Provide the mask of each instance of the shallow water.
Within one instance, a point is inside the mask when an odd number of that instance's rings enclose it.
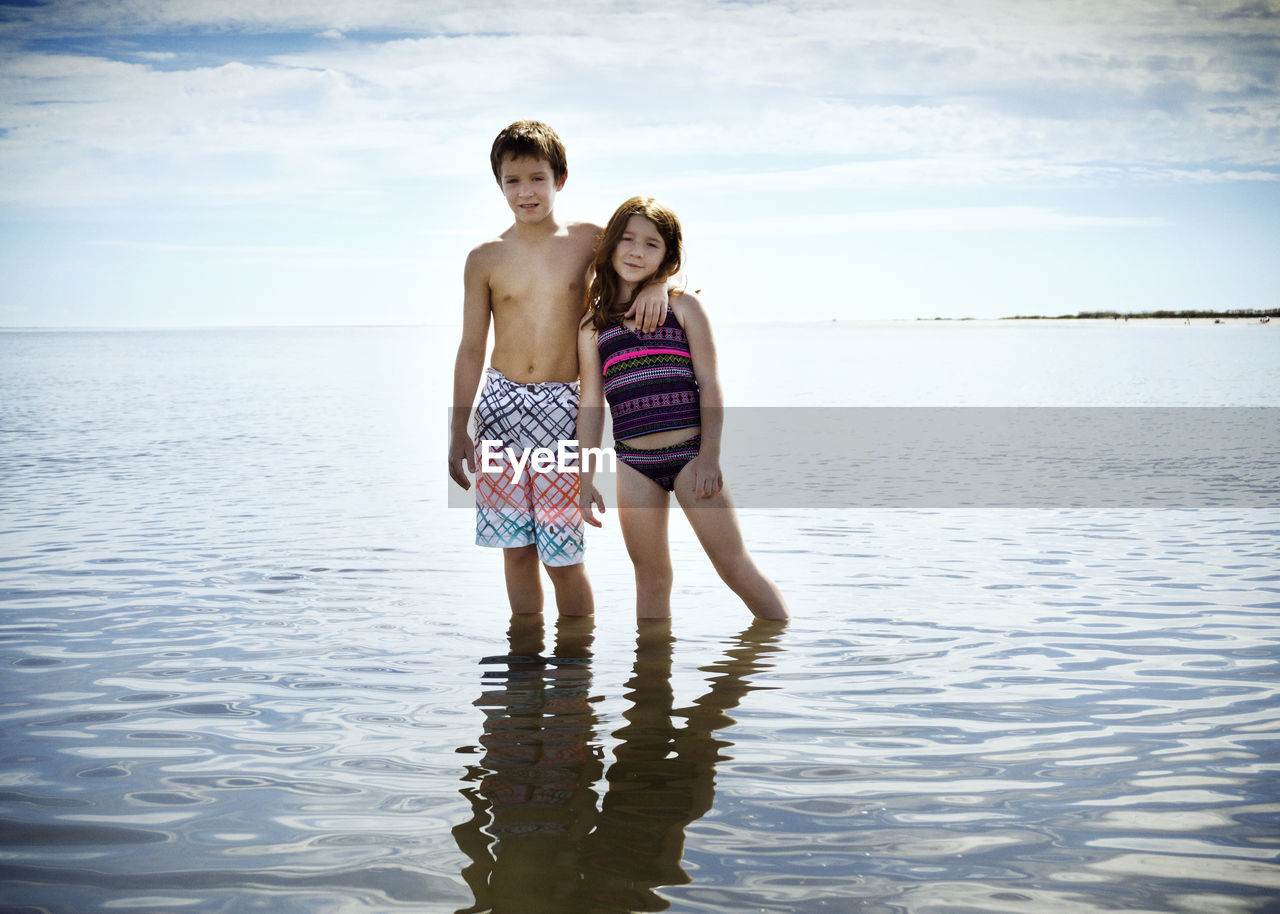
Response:
[[[1280,516],[1273,510],[744,510],[752,552],[788,595],[795,620],[783,629],[755,625],[718,582],[682,521],[674,518],[675,624],[637,631],[630,609],[630,571],[614,524],[589,541],[597,621],[510,627],[495,556],[470,545],[470,513],[446,508],[441,453],[451,338],[419,330],[0,335],[0,507],[4,520],[0,631],[0,873],[5,911],[498,911],[1233,912],[1267,910],[1280,895],[1280,714],[1277,703]],[[835,352],[862,345],[844,376],[865,388],[893,346],[919,385],[850,401],[878,405],[1275,405],[1275,335],[1235,328],[1118,328],[1086,338],[1061,328],[923,328],[817,342]],[[759,331],[732,327],[721,334],[727,386],[757,404],[778,393],[733,348]],[[1027,379],[1028,348],[1054,353],[1053,371]],[[959,347],[975,357],[968,379],[944,385]],[[1175,369],[1194,352],[1198,367],[1189,381]],[[1095,375],[1059,374],[1073,359]],[[797,370],[793,388],[822,382]]]

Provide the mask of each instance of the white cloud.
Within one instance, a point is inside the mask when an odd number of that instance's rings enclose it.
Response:
[[[313,260],[324,263],[363,264],[395,262],[405,264],[414,262],[411,254],[383,250],[361,251],[345,248],[319,246],[179,243],[149,240],[114,239],[89,242],[90,246],[169,254],[184,254],[210,257],[226,262],[246,262],[254,260],[280,261],[284,259],[297,260]]]
[[[1197,222],[1171,206],[1136,204],[1087,193],[1064,204],[1060,191],[1142,188],[1149,201],[1172,185],[1212,184],[1280,181],[1280,121],[1274,21],[1229,16],[1228,2],[1076,0],[918,0],[875,6],[828,0],[751,3],[651,0],[641,9],[628,3],[566,0],[549,9],[513,2],[173,0],[73,0],[28,10],[14,7],[0,39],[0,206],[35,209],[51,219],[87,214],[117,241],[89,252],[150,276],[180,260],[196,276],[273,275],[280,264],[333,277],[345,270],[353,288],[375,276],[451,288],[468,245],[501,227],[507,214],[486,172],[489,143],[500,126],[524,116],[553,123],[569,144],[572,179],[558,213],[599,219],[634,189],[664,195],[708,244],[694,252],[725,279],[741,269],[741,241],[750,231],[799,240],[789,251],[796,269],[823,269],[823,251],[851,233],[881,258],[863,272],[912,273],[922,246],[940,263],[956,238],[980,251],[1014,230],[1048,248],[1082,241],[1094,229],[1105,257],[1116,239],[1154,245]],[[1002,274],[973,274],[974,289]],[[198,271],[231,262],[245,269]]]
[[[767,237],[827,236],[851,233],[1039,231],[1053,231],[1110,228],[1159,228],[1169,226],[1167,221],[1157,217],[1079,215],[1060,212],[1046,207],[1024,206],[981,206],[977,207],[925,208],[907,210],[787,216],[754,220],[704,221],[699,224],[699,232],[705,236],[752,235]]]
[[[752,193],[785,194],[798,192],[894,189],[926,189],[1035,188],[1048,189],[1102,187],[1139,184],[1154,185],[1216,184],[1242,182],[1280,182],[1280,173],[1262,170],[1245,171],[1167,166],[1135,166],[1101,163],[1057,163],[1031,159],[957,156],[943,160],[920,157],[883,161],[857,161],[817,167],[770,170],[726,170],[691,171],[662,181],[668,192],[686,193],[695,190],[702,196],[740,196],[746,186],[756,189]]]
[[[550,13],[514,3],[430,4],[376,0],[361,5],[325,0],[284,3],[121,1],[65,4],[31,13],[33,33],[94,29],[122,35],[201,27],[222,29],[232,50],[235,31],[299,31],[324,43],[263,62],[169,70],[76,54],[14,53],[0,67],[0,159],[6,199],[30,203],[163,197],[214,204],[261,196],[377,194],[380,186],[476,172],[477,152],[506,120],[536,112],[572,136],[571,153],[655,162],[676,175],[701,157],[727,170],[773,158],[775,170],[798,171],[829,163],[936,184],[945,174],[962,183],[1091,180],[1134,173],[1183,181],[1210,162],[1237,175],[1280,167],[1280,102],[1259,67],[1266,50],[1246,51],[1257,23],[1223,17],[1232,7],[1082,2],[1071,4],[917,2],[885,10],[835,3],[653,3],[643,8],[569,0]],[[367,28],[429,35],[381,42],[352,38]],[[132,51],[132,59],[182,61],[175,50]]]

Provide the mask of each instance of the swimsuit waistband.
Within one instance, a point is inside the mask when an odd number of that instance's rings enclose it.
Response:
[[[689,449],[698,450],[700,446],[701,437],[700,433],[677,443],[654,448],[636,448],[623,441],[615,441],[614,446],[615,453],[623,454],[650,455],[655,456],[684,451]]]
[[[499,370],[491,366],[486,369],[486,377],[491,381],[516,387],[525,388],[531,391],[538,390],[546,390],[551,391],[567,389],[576,393],[579,389],[579,381],[565,382],[559,381],[517,382],[508,378]]]

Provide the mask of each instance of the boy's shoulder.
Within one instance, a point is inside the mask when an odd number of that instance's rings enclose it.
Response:
[[[471,249],[470,257],[500,257],[504,251],[520,246],[521,240],[517,231],[517,227],[514,223],[497,236],[481,242]],[[600,226],[587,222],[571,222],[561,225],[557,234],[575,240],[586,241],[594,244],[603,231]]]
[[[479,265],[496,262],[501,256],[504,247],[509,243],[504,241],[505,234],[485,240],[474,246],[468,254],[467,258],[468,264]]]
[[[603,229],[600,225],[590,222],[572,222],[568,225],[574,230],[587,234],[598,235],[602,233]]]
[[[565,225],[567,234],[572,238],[594,245],[604,230],[594,223],[586,222],[570,222]]]

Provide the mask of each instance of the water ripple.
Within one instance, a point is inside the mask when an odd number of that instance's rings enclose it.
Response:
[[[385,356],[336,374],[350,345],[343,334],[170,336],[89,336],[80,355],[53,362],[7,350],[0,362],[3,389],[29,392],[1,399],[0,501],[8,523],[0,573],[0,874],[9,908],[90,913],[111,910],[500,911],[508,890],[557,914],[642,910],[934,914],[938,912],[1266,912],[1280,895],[1280,639],[1276,517],[1263,511],[988,511],[742,512],[746,537],[788,595],[796,620],[782,632],[741,631],[745,614],[699,557],[691,532],[672,525],[677,571],[676,623],[664,640],[633,627],[630,566],[617,539],[592,541],[597,622],[511,632],[497,571],[474,554],[468,512],[444,509],[417,373],[433,341],[402,331],[361,337]],[[168,390],[106,383],[99,371],[154,364]]]

